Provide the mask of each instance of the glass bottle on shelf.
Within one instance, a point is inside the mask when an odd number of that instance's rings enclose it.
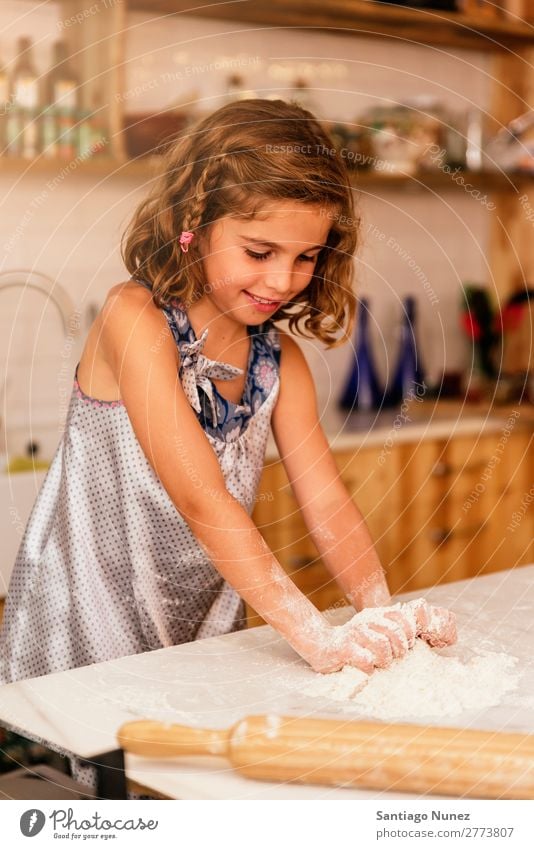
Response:
[[[91,114],[89,110],[81,110],[79,114],[79,120],[77,137],[76,141],[77,145],[77,155],[81,157],[86,158],[92,154],[93,134],[91,123]]]
[[[472,108],[467,111],[466,122],[466,149],[465,156],[467,169],[471,171],[477,171],[481,170],[483,163],[483,114],[481,110],[477,108]]]
[[[58,117],[56,113],[56,109],[52,106],[47,106],[43,111],[41,117],[41,154],[47,158],[54,158],[58,156]]]
[[[457,111],[450,111],[448,127],[446,129],[446,140],[445,145],[446,151],[445,164],[451,168],[465,169],[466,165],[466,146],[465,123],[465,113]]]
[[[392,382],[385,395],[384,406],[389,407],[395,407],[419,394],[418,387],[424,388],[424,376],[416,338],[416,302],[414,296],[407,296],[403,301],[404,310],[400,332],[400,344],[397,362]]]
[[[38,108],[24,110],[22,122],[22,139],[21,154],[24,158],[31,159],[36,157],[39,152],[39,133],[40,109]]]
[[[17,43],[17,58],[10,82],[10,99],[13,107],[9,110],[7,131],[8,135],[8,152],[12,155],[19,155],[29,158],[34,157],[38,151],[38,120],[40,104],[38,75],[33,60],[33,40],[27,36],[20,36]]]
[[[7,156],[14,157],[18,157],[22,155],[22,144],[23,134],[22,134],[24,110],[12,103],[6,114],[6,124],[5,128],[6,136],[6,147],[5,151]]]
[[[353,356],[348,376],[338,402],[340,408],[348,411],[359,410],[366,411],[380,408],[382,396],[372,353],[368,322],[369,310],[368,300],[364,298],[359,300],[358,317],[353,346]]]
[[[67,49],[67,43],[60,39],[53,44],[52,66],[45,77],[43,85],[43,101],[47,105],[43,115],[42,128],[42,147],[47,156],[55,156],[65,159],[72,159],[77,153],[77,123],[79,116],[79,96],[80,88],[78,76],[72,68]]]
[[[79,105],[79,94],[80,88],[78,75],[73,71],[67,50],[67,43],[63,40],[57,40],[53,46],[53,55],[52,66],[44,79],[44,94],[43,99],[46,105],[54,106],[63,112],[68,112],[76,116]]]
[[[31,37],[23,36],[18,39],[17,46],[17,60],[14,67],[11,82],[11,90],[13,98],[13,103],[20,107],[28,109],[33,109],[39,106],[39,92],[38,75],[33,62],[33,42]]]
[[[0,155],[4,155],[7,141],[7,113],[9,106],[9,79],[7,71],[1,57],[0,58]]]
[[[108,143],[107,125],[100,106],[98,105],[101,101],[97,93],[93,93],[90,110],[87,114],[87,119],[90,125],[91,145],[90,143],[91,157],[95,156],[104,157],[108,155],[108,151],[107,147]]]
[[[63,159],[73,159],[76,153],[76,125],[74,116],[72,114],[63,112],[59,109],[57,112],[57,155]]]

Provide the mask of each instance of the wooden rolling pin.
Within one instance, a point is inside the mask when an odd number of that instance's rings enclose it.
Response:
[[[235,769],[248,778],[279,782],[291,781],[314,784],[358,786],[371,789],[480,798],[534,799],[534,735],[398,724],[301,718],[273,715],[249,716],[227,730],[212,730],[146,720],[129,722],[121,726],[117,735],[118,743],[125,752],[156,758],[205,754],[227,757]]]

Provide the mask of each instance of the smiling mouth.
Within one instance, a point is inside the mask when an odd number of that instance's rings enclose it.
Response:
[[[261,304],[266,304],[271,305],[282,304],[283,302],[279,300],[274,301],[256,296],[247,290],[243,290],[257,302]]]

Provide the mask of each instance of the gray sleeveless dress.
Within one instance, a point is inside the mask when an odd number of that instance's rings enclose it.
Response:
[[[0,636],[0,684],[30,678],[238,630],[244,626],[244,604],[235,590],[223,579],[207,557],[151,467],[135,435],[123,402],[98,401],[82,392],[75,377],[64,431],[29,518],[11,577]],[[209,360],[202,353],[209,329],[197,340],[183,304],[177,300],[163,310],[181,354],[180,380],[219,462],[228,490],[251,515],[262,471],[272,412],[278,395],[280,354],[279,334],[271,321],[247,328],[251,341],[245,388],[240,404],[233,404],[222,397],[210,379],[228,379],[243,371],[228,364]]]

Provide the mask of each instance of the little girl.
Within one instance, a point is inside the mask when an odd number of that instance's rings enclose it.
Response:
[[[347,664],[369,671],[405,654],[419,634],[433,643],[447,644],[455,640],[453,615],[420,601],[415,607],[393,606],[382,569],[362,517],[343,484],[318,419],[314,386],[306,361],[291,333],[315,337],[332,347],[350,336],[355,308],[352,279],[357,233],[350,181],[344,163],[324,129],[309,112],[292,103],[253,99],[225,105],[165,151],[160,178],[134,215],[122,242],[123,257],[131,279],[112,288],[90,331],[76,373],[65,430],[26,527],[10,583],[0,644],[0,683],[29,678],[237,630],[245,625],[243,598],[317,671],[331,672]],[[251,520],[270,426],[303,516],[321,556],[355,608],[378,607],[375,618],[334,627],[291,582]],[[282,332],[274,322],[289,318],[289,332]]]

